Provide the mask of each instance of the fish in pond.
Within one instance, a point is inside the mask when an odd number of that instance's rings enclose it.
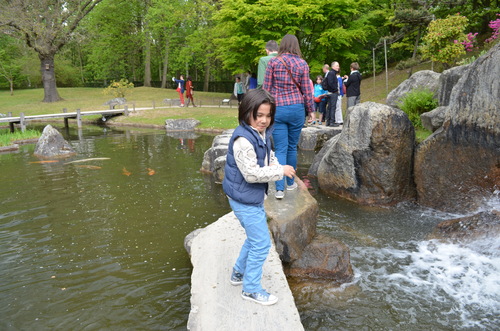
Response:
[[[155,174],[155,170],[150,168],[147,168],[148,172],[148,175],[151,176]]]
[[[56,163],[60,161],[56,160],[42,160],[44,161],[40,161],[28,162],[31,164],[37,164],[52,163]]]
[[[123,175],[130,176],[132,173],[128,171],[125,167],[123,167],[122,172]]]

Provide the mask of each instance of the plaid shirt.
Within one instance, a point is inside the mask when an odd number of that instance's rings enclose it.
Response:
[[[263,85],[263,89],[268,90],[275,99],[277,106],[284,106],[296,104],[305,104],[305,107],[309,113],[314,111],[313,92],[313,85],[309,76],[309,67],[305,60],[296,55],[285,53],[271,59],[268,64]],[[279,58],[282,58],[287,65],[295,80],[300,87],[300,91],[296,86],[286,68]]]

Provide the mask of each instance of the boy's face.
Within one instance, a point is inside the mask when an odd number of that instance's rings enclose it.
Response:
[[[255,119],[251,116],[249,125],[258,130],[258,132],[263,133],[269,126],[271,122],[271,105],[267,104],[261,104],[257,111],[257,115]]]

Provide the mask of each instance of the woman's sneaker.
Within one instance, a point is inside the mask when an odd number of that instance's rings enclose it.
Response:
[[[255,302],[266,306],[271,305],[277,303],[278,299],[277,297],[271,294],[270,294],[264,290],[262,290],[259,292],[250,293],[242,291],[242,295],[241,295],[243,299]]]
[[[295,182],[291,185],[287,185],[287,189],[288,191],[295,190],[298,186],[297,182]]]
[[[238,272],[233,268],[232,275],[231,273],[230,283],[235,286],[240,285],[243,283],[243,274]]]

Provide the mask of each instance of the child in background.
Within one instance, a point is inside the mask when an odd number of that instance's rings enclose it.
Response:
[[[243,285],[242,298],[264,305],[271,305],[277,302],[278,298],[264,290],[261,284],[263,266],[271,246],[271,241],[264,204],[268,189],[268,182],[280,180],[285,176],[292,178],[295,174],[294,167],[287,165],[280,165],[271,148],[271,137],[276,109],[276,105],[272,96],[266,91],[262,89],[249,90],[239,107],[238,116],[240,125],[236,128],[229,142],[223,184],[224,191],[228,197],[231,208],[245,230],[247,237],[242,247],[233,269],[230,279],[232,285]]]
[[[314,99],[316,111],[320,112],[318,124],[322,124],[325,112],[326,112],[326,108],[327,100],[326,96],[328,92],[327,91],[323,89],[322,85],[323,77],[319,74],[316,79],[316,83],[314,86]]]
[[[234,86],[233,94],[237,97],[238,103],[239,106],[244,96],[244,91],[243,84],[241,81],[240,77],[236,77],[236,80]]]

